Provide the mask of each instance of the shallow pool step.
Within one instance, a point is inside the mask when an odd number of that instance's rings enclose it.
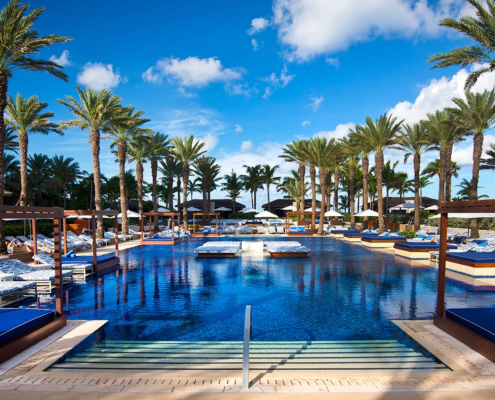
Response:
[[[448,369],[445,365],[394,340],[384,341],[356,341],[296,342],[251,342],[250,347],[250,370],[276,369],[281,370],[357,370],[370,369],[405,370],[414,369],[429,370]],[[68,357],[62,362],[51,367],[53,369],[142,370],[176,370],[180,369],[199,370],[213,369],[218,370],[238,370],[242,368],[242,342],[164,342],[114,341],[108,340],[79,353]]]

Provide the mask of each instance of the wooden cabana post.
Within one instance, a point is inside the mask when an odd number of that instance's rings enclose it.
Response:
[[[33,244],[33,254],[36,255],[37,255],[37,244],[36,227],[36,220],[34,217],[32,220],[32,226]]]

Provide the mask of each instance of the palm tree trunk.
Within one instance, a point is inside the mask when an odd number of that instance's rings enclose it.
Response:
[[[127,214],[128,209],[128,205],[126,193],[125,176],[126,147],[126,141],[119,141],[117,144],[117,154],[119,165],[119,172],[120,194],[120,199],[122,218],[122,234],[128,235],[128,226],[129,226]]]
[[[143,164],[140,162],[136,162],[136,174],[138,189],[138,211],[141,216],[144,211],[143,202],[143,169],[144,171]]]
[[[63,208],[66,209],[66,184],[64,181],[63,192],[62,190],[63,198]]]
[[[445,185],[446,163],[446,157],[445,150],[444,148],[440,148],[440,164],[439,185],[439,190],[438,201],[440,202],[445,200]]]
[[[255,188],[253,193],[254,203],[254,209],[256,209],[257,205],[257,189]]]
[[[183,189],[182,187],[183,193],[183,226],[186,231],[188,227],[187,222],[187,205],[186,207],[187,199],[187,189],[189,174],[189,166],[186,162],[183,166],[182,177],[183,183]]]
[[[472,184],[470,196],[470,200],[478,200],[478,193],[479,169],[483,146],[484,137],[482,133],[477,133],[479,134],[474,135],[473,142],[473,162],[472,179],[471,184]],[[472,237],[475,238],[479,237],[478,219],[474,218],[471,221]]]
[[[363,156],[362,158],[362,162],[363,184],[363,211],[369,210],[368,209],[368,186],[369,160],[367,156]],[[367,227],[368,223],[369,217],[365,217],[364,220],[364,226]]]
[[[93,207],[93,200],[94,198],[93,193],[94,181],[94,177],[92,182],[91,180],[90,183],[90,198],[89,202],[90,204],[89,209],[91,210]]]
[[[338,209],[338,186],[340,178],[340,169],[338,166],[335,168],[334,177],[334,211],[337,211]],[[334,219],[337,219],[337,217],[334,217]]]
[[[451,161],[453,149],[453,144],[450,144],[446,152],[446,168],[445,172],[446,176],[445,177],[445,193],[446,201],[451,201],[451,186],[452,176]]]
[[[173,206],[173,175],[169,175],[168,177],[169,189],[169,196],[168,203],[170,211],[172,212],[174,207]]]
[[[28,143],[28,137],[27,133],[23,131],[19,131],[18,139],[19,141],[20,159],[21,181],[20,206],[27,206],[28,202],[28,180],[27,165]]]
[[[157,170],[158,168],[157,163],[157,159],[153,158],[151,159],[152,181],[152,194],[153,208],[153,212],[158,212],[157,191]],[[156,214],[154,217],[154,233],[158,232],[159,228],[158,217]]]
[[[180,212],[180,202],[181,184],[181,176],[178,176],[177,179],[177,195],[178,199],[177,206],[178,211]]]
[[[354,187],[355,169],[355,165],[352,159],[349,163],[349,201],[351,217],[351,228],[355,229],[355,208]]]
[[[101,187],[100,163],[99,159],[100,149],[100,132],[97,130],[92,130],[90,133],[90,142],[92,154],[93,162],[94,187],[95,199],[95,208],[100,211],[102,210]],[[103,239],[104,229],[103,220],[101,216],[97,216],[97,239]]]
[[[388,213],[389,207],[389,187],[387,184],[386,189],[386,213]]]
[[[202,205],[202,211],[203,213],[207,213],[208,212],[207,207],[207,186],[205,178],[204,180],[203,178],[202,185],[203,198]],[[205,217],[204,214],[202,219],[205,220]]]
[[[4,72],[0,72],[0,205],[3,205],[4,194],[5,188],[5,176],[4,153],[5,127],[4,115],[7,104],[7,100],[8,82],[7,76]],[[5,240],[4,224],[3,219],[0,219],[0,254],[6,252]]]
[[[315,166],[311,165],[310,165],[309,169],[310,175],[311,184],[312,198],[312,205],[311,207],[312,211],[312,215],[313,227],[315,222],[316,216],[316,170]]]
[[[414,185],[415,199],[414,204],[415,202],[414,221],[414,230],[417,231],[420,229],[419,211],[420,201],[419,185],[420,175],[420,162],[421,160],[419,154],[414,154]]]
[[[305,189],[305,174],[306,168],[304,163],[300,163],[299,166],[300,186],[301,194],[300,203],[300,207],[299,212],[304,212],[305,206]]]
[[[382,177],[384,162],[383,152],[380,150],[378,150],[375,155],[375,165],[377,180],[377,198],[379,218],[379,229],[381,234],[385,231],[385,227],[383,215],[383,204],[382,181]]]
[[[321,204],[320,210],[320,214],[319,218],[320,222],[318,226],[318,234],[321,235],[323,234],[324,220],[325,209],[324,202],[326,190],[326,172],[324,168],[319,168],[319,173],[320,189],[322,193],[322,198],[323,204]]]
[[[267,181],[266,185],[267,189],[268,206],[268,212],[271,212],[270,207],[270,185]]]

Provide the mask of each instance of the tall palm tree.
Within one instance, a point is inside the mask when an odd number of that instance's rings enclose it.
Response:
[[[140,215],[144,212],[143,195],[144,165],[150,157],[150,149],[149,144],[150,138],[147,136],[143,136],[139,135],[132,138],[127,146],[127,160],[130,162],[134,162],[136,167],[136,174],[138,198],[138,209]]]
[[[390,115],[384,114],[374,121],[369,117],[366,118],[366,125],[368,129],[364,130],[358,131],[355,136],[356,141],[364,143],[370,151],[375,151],[375,169],[377,177],[378,206],[379,220],[379,228],[382,233],[385,229],[383,214],[382,176],[384,161],[384,150],[397,144],[398,140],[397,136],[401,128],[403,120],[397,122],[397,118]]]
[[[451,201],[452,193],[452,177],[458,178],[459,176],[458,172],[461,168],[460,167],[456,162],[452,161],[450,163],[450,169],[447,170],[446,175],[445,185],[446,201]]]
[[[301,186],[300,191],[301,195],[300,202],[300,212],[304,212],[305,204],[304,198],[305,194],[305,175],[307,160],[307,144],[305,140],[301,140],[297,141],[294,141],[288,144],[282,149],[283,153],[278,157],[280,157],[287,161],[297,163],[299,167],[300,184]]]
[[[201,184],[201,188],[203,199],[202,211],[207,213],[211,212],[209,208],[209,193],[211,190],[211,188],[219,178],[218,177],[220,170],[220,166],[216,163],[216,159],[212,157],[199,157],[194,163],[194,168],[193,170],[200,180]]]
[[[4,178],[6,183],[6,187],[10,190],[15,190],[15,191],[19,190],[19,172],[20,164],[18,160],[11,154],[4,154],[4,158],[5,172]]]
[[[386,191],[386,203],[385,208],[388,214],[389,207],[389,203],[390,191],[394,192],[395,189],[394,184],[395,186],[397,171],[396,173],[395,169],[400,161],[396,161],[392,166],[390,159],[384,165],[383,171],[382,175],[383,185],[385,185]]]
[[[303,185],[304,194],[301,196],[301,191],[300,178],[297,171],[291,170],[297,172],[297,176],[283,178],[285,179],[281,182],[277,182],[277,191],[282,191],[288,194],[289,197],[294,200],[296,204],[296,208],[298,208],[302,199],[304,195],[306,195],[309,190],[308,184],[305,181]]]
[[[142,128],[143,125],[151,120],[141,118],[145,111],[134,111],[134,107],[127,106],[121,109],[121,116],[128,119],[127,121],[117,120],[109,120],[109,126],[108,135],[101,138],[105,139],[113,139],[110,145],[111,149],[117,147],[117,160],[119,165],[120,200],[122,219],[122,234],[128,235],[128,219],[127,215],[128,207],[128,199],[126,195],[126,174],[125,165],[127,157],[127,149],[129,144],[138,136],[152,133],[151,129]]]
[[[399,200],[402,205],[403,198],[406,192],[413,191],[413,189],[414,181],[409,179],[408,178],[408,174],[405,172],[400,172],[396,174],[396,178],[394,183],[394,187],[397,191],[399,194]]]
[[[59,195],[59,206],[66,208],[66,195],[67,185],[82,177],[79,165],[73,158],[64,158],[64,156],[59,156],[55,155],[50,161],[51,181],[55,184],[58,189]]]
[[[232,169],[231,175],[224,175],[224,181],[221,186],[221,190],[227,192],[228,196],[232,201],[233,205],[233,210],[235,210],[235,203],[237,198],[239,198],[241,193],[244,188],[242,177],[238,176]]]
[[[275,182],[280,180],[280,177],[275,176],[276,170],[279,169],[279,165],[274,165],[273,167],[268,164],[266,164],[262,166],[261,175],[261,179],[262,183],[266,185],[267,194],[268,200],[268,210],[270,213],[270,185],[275,183]]]
[[[92,154],[94,183],[95,191],[95,204],[96,210],[103,210],[102,203],[100,163],[99,157],[100,151],[100,131],[110,131],[110,120],[117,124],[120,120],[125,123],[129,119],[125,116],[122,116],[120,103],[122,99],[111,92],[111,91],[104,89],[98,92],[87,87],[84,91],[77,85],[76,90],[79,97],[79,101],[71,96],[65,96],[65,100],[58,99],[58,103],[69,109],[76,118],[66,122],[61,122],[59,129],[63,129],[67,127],[78,127],[84,130],[89,130],[89,136]],[[97,238],[103,238],[104,229],[102,217],[98,215],[97,220]]]
[[[420,204],[422,207],[422,202],[423,194],[422,190],[426,187],[433,183],[434,182],[429,181],[429,180],[428,176],[421,176],[419,180],[419,194]]]
[[[14,129],[10,126],[6,126],[5,128],[4,141],[4,151],[11,151],[16,153],[17,154],[19,149],[19,145],[18,141],[15,140],[18,139],[18,135],[16,134]]]
[[[368,185],[369,163],[369,157],[372,152],[365,144],[356,142],[356,150],[358,153],[358,155],[361,159],[362,170],[363,182],[363,211],[366,211],[368,208]],[[351,137],[356,134],[355,132],[360,130],[364,130],[369,129],[365,126],[357,125],[354,131],[352,129],[350,133]],[[364,222],[367,227],[368,217],[365,217]]]
[[[52,61],[45,60],[39,56],[40,52],[56,43],[63,43],[71,40],[71,38],[51,34],[43,37],[34,29],[34,25],[45,9],[39,8],[27,13],[28,4],[20,6],[20,0],[10,0],[0,12],[0,176],[4,176],[5,171],[4,162],[5,125],[4,116],[7,105],[8,84],[15,70],[43,71],[67,82],[69,77],[62,71],[63,67]],[[3,220],[0,220],[0,253],[5,251]],[[4,181],[0,178],[0,205],[3,205],[4,189]]]
[[[168,138],[168,135],[157,132],[148,138],[149,158],[151,163],[152,181],[152,190],[153,212],[158,212],[157,180],[158,165],[158,161],[165,157],[170,155],[172,150],[170,146],[171,142]],[[154,232],[158,231],[159,225],[158,221],[158,217],[156,214],[154,217]]]
[[[26,206],[28,201],[28,167],[27,163],[28,151],[28,135],[36,133],[48,134],[51,132],[57,132],[58,125],[48,120],[55,115],[51,112],[43,112],[48,107],[48,103],[39,101],[37,96],[32,96],[26,99],[18,93],[15,99],[8,94],[7,112],[9,117],[6,122],[13,130],[18,132],[19,147],[20,151],[21,181],[20,206]],[[64,135],[60,131],[59,135]]]
[[[359,149],[358,140],[352,139],[356,135],[349,137],[345,137],[340,140],[341,149],[346,157],[346,160],[348,164],[349,174],[349,204],[351,216],[351,226],[354,230],[355,226],[355,191],[354,193],[355,185],[355,167],[359,160],[359,156],[360,152]],[[365,142],[364,144],[366,147],[367,145]]]
[[[192,180],[191,179],[188,181],[187,192],[190,194],[191,198],[191,202],[193,199],[193,194],[196,193],[202,193],[201,186],[201,179],[197,177],[196,179]]]
[[[182,165],[173,155],[169,155],[160,160],[159,161],[158,171],[161,173],[168,182],[167,186],[169,187],[168,196],[168,208],[172,211],[174,207],[173,204],[173,191],[173,182],[174,178],[182,174]]]
[[[462,188],[458,191],[457,196],[462,200],[460,201],[465,201],[470,200],[471,193],[472,189],[472,181],[468,181],[467,179],[463,179],[461,183],[455,186]],[[488,198],[488,196],[483,194],[478,196],[480,197],[478,198]],[[483,187],[478,187],[481,188]]]
[[[50,171],[49,159],[46,155],[38,154],[34,153],[33,155],[28,157],[27,164],[29,172],[28,179],[30,183],[30,187],[32,191],[38,195],[38,206],[42,206],[42,199],[43,189],[47,186],[47,181]]]
[[[419,210],[420,202],[420,177],[421,159],[424,154],[432,149],[432,146],[429,144],[426,129],[423,125],[417,123],[413,125],[404,125],[402,134],[399,138],[399,143],[397,144],[397,148],[405,152],[404,159],[404,164],[406,164],[410,156],[413,156],[414,176],[414,193],[415,195],[414,228],[417,232],[420,228]]]
[[[190,172],[190,167],[196,159],[203,155],[207,151],[202,150],[205,146],[205,142],[195,139],[193,135],[186,137],[175,137],[172,139],[173,151],[176,157],[183,165],[182,174],[183,184],[182,188],[183,192],[183,221],[184,229],[187,229],[187,189]]]
[[[483,149],[484,134],[491,128],[495,121],[495,90],[490,91],[486,90],[482,93],[477,93],[469,92],[465,93],[466,99],[456,98],[452,100],[457,107],[448,109],[456,119],[456,123],[460,124],[463,129],[473,135],[473,161],[472,180],[470,200],[478,200],[477,191],[478,187],[480,163]],[[472,234],[474,238],[479,236],[478,225],[478,220],[474,217],[471,221]],[[495,2],[494,5],[494,12],[495,10]]]
[[[476,64],[481,64],[480,68],[473,69],[466,80],[465,87],[466,91],[472,88],[479,78],[479,77],[488,72],[495,70],[495,26],[493,22],[495,19],[495,2],[492,0],[485,0],[489,9],[485,9],[483,3],[477,0],[466,0],[476,9],[476,17],[469,16],[465,16],[457,20],[451,18],[447,18],[440,21],[439,25],[451,28],[466,36],[476,43],[463,47],[457,48],[447,53],[439,53],[429,57],[427,61],[437,63],[431,68],[443,68],[451,66],[459,66],[464,67]]]
[[[240,175],[240,177],[243,181],[243,186],[244,184],[245,189],[250,191],[251,199],[251,206],[256,209],[257,203],[257,190],[263,188],[262,175],[262,165],[257,165],[253,166],[243,165],[244,168],[246,168],[246,174]]]

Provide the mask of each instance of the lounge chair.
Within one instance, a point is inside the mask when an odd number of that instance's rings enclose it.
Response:
[[[91,244],[92,246],[92,237],[89,236],[84,234],[80,234],[82,235],[79,235],[79,238],[84,241]],[[110,242],[110,241],[111,240],[103,238],[105,239],[95,239],[98,246],[99,245],[103,245],[107,246]]]
[[[438,229],[440,228],[437,227],[430,227],[430,229],[426,232],[431,235],[436,235],[438,233]]]
[[[263,227],[258,226],[257,229],[257,233],[260,234],[264,234],[266,233]]]
[[[36,297],[37,295],[36,282],[3,281],[3,279],[0,283],[0,307],[5,307],[23,300],[26,297]]]
[[[284,227],[282,226],[278,226],[277,225],[276,230],[278,234],[282,234],[286,233],[284,231]]]
[[[431,227],[424,227],[420,229],[415,233],[416,237],[426,235],[428,231]]]
[[[107,238],[114,238],[112,239],[118,238],[118,240],[124,240],[122,241],[132,240],[132,235],[127,235],[117,234],[114,232],[105,232],[104,237]]]
[[[75,263],[70,261],[78,259],[76,257],[67,257],[61,256],[62,270],[68,270],[72,271],[74,279],[81,278],[85,278],[85,277],[93,274],[93,263],[87,263],[79,262]],[[35,269],[40,270],[53,270],[55,267],[55,260],[51,256],[47,255],[36,255],[32,257],[36,262],[41,263],[34,266]]]

